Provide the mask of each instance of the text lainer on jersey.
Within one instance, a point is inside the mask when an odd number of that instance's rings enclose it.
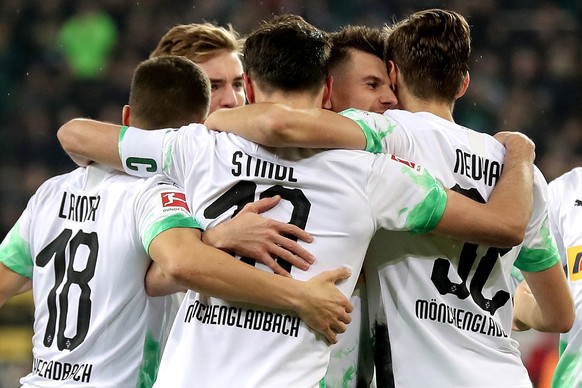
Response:
[[[100,196],[92,196],[76,195],[65,191],[63,193],[59,210],[58,217],[78,222],[95,221],[96,212],[100,202]]]

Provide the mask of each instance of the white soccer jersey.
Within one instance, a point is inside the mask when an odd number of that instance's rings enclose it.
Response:
[[[582,387],[582,318],[582,261],[582,168],[576,168],[549,183],[549,189],[548,204],[551,229],[556,239],[562,262],[565,267],[570,288],[576,308],[576,319],[572,328],[569,332],[560,334],[560,357],[554,373],[552,387],[558,388]]]
[[[375,343],[376,370],[378,386],[414,387],[532,387],[527,372],[521,360],[517,342],[511,338],[513,287],[511,277],[513,264],[525,271],[541,271],[558,262],[557,248],[548,228],[546,200],[547,185],[540,171],[535,169],[535,178],[533,215],[522,246],[508,250],[470,244],[431,235],[419,236],[404,233],[380,231],[370,245],[364,268],[370,299],[370,316]],[[418,113],[393,110],[380,115],[353,110],[341,113],[357,121],[367,135],[368,145],[429,166],[444,185],[481,202],[486,201],[501,174],[505,148],[490,135],[475,132],[426,112]]]
[[[35,310],[32,372],[20,380],[24,387],[122,387],[151,386],[161,355],[160,342],[168,298],[147,298],[144,286],[144,276],[151,261],[146,253],[152,238],[170,227],[199,227],[191,217],[184,200],[184,194],[162,177],[142,180],[96,166],[90,166],[47,180],[31,199],[22,215],[0,246],[0,261],[15,272],[32,279]]]
[[[313,235],[314,241],[306,247],[318,258],[308,271],[299,271],[282,262],[296,279],[306,280],[323,271],[345,266],[351,267],[354,274],[359,273],[369,240],[379,227],[426,232],[435,226],[443,212],[446,198],[441,186],[425,170],[411,163],[397,162],[384,155],[374,155],[358,151],[319,151],[290,149],[269,150],[231,134],[208,131],[203,125],[191,125],[179,131],[141,131],[131,128],[121,132],[121,158],[129,173],[147,173],[143,166],[149,171],[163,171],[185,189],[194,216],[207,228],[232,217],[248,203],[264,197],[279,195],[284,200],[266,214],[274,219],[295,224]],[[189,291],[180,308],[163,355],[156,387],[316,387],[324,377],[329,359],[329,346],[323,337],[316,335],[292,311],[280,311],[247,304],[232,303]],[[357,279],[356,275],[338,285],[345,295],[350,297]],[[271,270],[248,259],[242,259],[264,271]]]

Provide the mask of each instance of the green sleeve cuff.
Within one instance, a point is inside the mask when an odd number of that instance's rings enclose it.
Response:
[[[149,247],[154,238],[161,233],[169,229],[174,228],[193,228],[203,230],[202,226],[193,218],[182,214],[176,214],[166,218],[161,222],[155,224],[146,234],[143,240],[143,244],[146,252],[149,252]]]
[[[33,275],[33,260],[30,251],[30,245],[20,237],[19,232],[20,224],[17,222],[7,235],[0,245],[0,262],[4,264],[9,269],[20,275],[31,279]]]
[[[383,137],[377,132],[375,131],[362,120],[354,120],[359,125],[363,132],[365,136],[366,140],[366,147],[365,151],[373,153],[383,153],[383,148],[382,141]]]
[[[527,272],[539,272],[550,268],[561,261],[555,245],[553,247],[544,249],[542,248],[534,249],[522,247],[514,265],[521,270]]]
[[[122,156],[121,149],[121,144],[126,132],[128,128],[128,126],[122,126],[120,130],[119,136],[118,139],[118,154],[121,160]]]
[[[444,213],[447,202],[447,195],[444,187],[440,184],[436,184],[428,193],[424,201],[415,208],[410,214],[407,223],[412,233],[419,234],[423,234],[431,232],[439,223]]]
[[[375,130],[365,119],[367,113],[353,108],[349,108],[339,113],[343,116],[352,119],[361,129],[365,136],[366,140],[366,146],[365,151],[373,153],[383,153],[382,139],[386,136],[386,133],[380,133]]]

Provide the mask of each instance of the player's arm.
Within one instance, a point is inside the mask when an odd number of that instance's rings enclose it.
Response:
[[[163,270],[156,261],[152,261],[145,276],[145,283],[146,292],[149,296],[153,297],[170,295],[179,292],[186,292],[187,288],[177,283],[171,278],[165,274]]]
[[[260,213],[267,211],[277,205],[282,197],[276,196],[262,199],[248,204],[232,219],[224,222],[211,229],[206,230],[203,234],[202,240],[207,244],[224,251],[233,253],[243,257],[250,257],[266,265],[279,275],[291,276],[274,258],[280,257],[292,265],[306,271],[315,259],[309,251],[297,243],[296,238],[309,243],[313,240],[311,235],[295,225],[278,221],[261,216]]]
[[[122,171],[123,170],[118,151],[118,140],[122,126],[86,119],[73,119],[68,122],[59,128],[57,135],[58,139],[66,153],[80,166],[86,166],[92,161],[100,163]]]
[[[523,272],[525,280],[517,288],[514,295],[514,328],[521,331],[532,328],[542,332],[568,332],[572,327],[575,317],[575,310],[572,298],[565,275],[560,263],[557,263],[548,269],[537,272]]]
[[[324,273],[306,282],[299,281],[257,269],[236,259],[224,252],[204,244],[201,239],[201,231],[191,228],[171,228],[157,235],[149,246],[149,254],[167,278],[180,286],[227,300],[256,304],[272,308],[296,311],[302,320],[313,329],[323,334],[332,343],[337,342],[336,333],[343,333],[351,319],[349,315],[352,309],[350,302],[336,287],[336,283],[350,276],[349,269],[342,268]],[[146,288],[149,293],[153,291],[150,287],[149,276],[146,276]]]
[[[275,103],[256,103],[226,110],[218,110],[209,115],[204,124],[210,129],[235,133],[250,140],[264,145],[276,147],[334,148],[365,150],[366,146],[366,138],[360,126],[352,120],[331,111],[320,109],[298,109]]]
[[[243,220],[232,221],[209,233],[205,238],[211,245],[246,256],[251,257],[265,264],[281,275],[287,273],[273,260],[273,256],[282,258],[299,268],[306,269],[313,259],[310,253],[299,245],[295,239],[311,242],[311,237],[301,229],[289,224],[263,218],[252,214],[268,210],[260,204],[250,206],[243,216],[249,224],[245,225]],[[123,171],[118,149],[121,126],[91,120],[81,119],[73,119],[59,129],[58,137],[64,149],[73,157],[80,157],[107,165]],[[151,144],[160,144],[161,155],[161,141],[164,135],[161,131],[145,131],[134,129],[138,133],[134,135],[134,139],[155,137],[154,141],[146,143]],[[233,238],[232,231],[239,231],[238,238]],[[127,172],[133,174],[131,167]],[[136,175],[141,175],[136,168]]]
[[[432,232],[464,241],[498,247],[510,247],[520,244],[523,240],[528,223],[530,219],[533,203],[533,162],[535,155],[535,147],[533,142],[521,133],[513,132],[506,132],[496,136],[507,148],[503,172],[486,204],[480,204],[450,190],[447,191],[448,198],[446,207],[441,220]]]
[[[15,272],[2,263],[0,263],[0,307],[4,305],[13,296],[19,293],[21,293],[28,283],[30,279]]]
[[[32,280],[27,278],[27,282],[18,290],[16,294],[21,294],[29,291],[32,290]]]
[[[291,238],[285,236],[294,236],[308,242],[312,241],[311,235],[294,225],[281,222],[260,216],[260,213],[268,210],[276,205],[280,200],[280,196],[264,198],[258,201],[248,204],[232,219],[202,233],[202,242],[219,249],[244,257],[250,257],[272,269],[274,273],[287,277],[291,276],[273,257],[281,257],[292,265],[306,271],[315,259],[311,253]],[[148,295],[153,296],[159,296],[186,291],[166,276],[158,265],[153,261],[148,272]]]

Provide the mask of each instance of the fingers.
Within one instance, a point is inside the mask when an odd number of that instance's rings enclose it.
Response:
[[[340,321],[338,321],[333,324],[331,328],[335,333],[339,334],[344,333],[347,329],[347,324],[344,323]]]
[[[500,143],[504,144],[505,141],[507,137],[507,132],[499,132],[494,135],[494,138],[500,142]]]
[[[260,262],[261,262],[267,266],[276,274],[286,277],[291,277],[290,273],[286,270],[274,259],[269,255],[267,254],[268,255],[263,255],[260,260]]]
[[[278,204],[281,199],[282,198],[278,195],[271,197],[267,197],[254,202],[248,204],[244,206],[241,212],[252,212],[258,214],[267,211],[271,209]]]
[[[274,257],[278,257],[286,261],[293,266],[303,270],[307,270],[314,261],[313,256],[308,252],[302,249],[302,251],[297,255],[290,251],[277,245],[273,245],[269,248],[270,254]]]
[[[320,276],[322,276],[325,280],[333,282],[335,284],[342,280],[349,278],[351,275],[351,270],[348,268],[344,267],[340,267],[333,270],[326,271],[321,274]]]
[[[337,343],[337,335],[333,330],[329,329],[327,330],[325,330],[322,334],[326,337],[327,341],[331,344],[333,344]]]
[[[333,344],[337,343],[338,339],[338,335],[347,331],[347,324],[341,321],[337,321],[337,322],[332,323],[329,327],[322,331],[321,331],[329,342]]]
[[[300,240],[307,242],[313,242],[313,237],[309,233],[295,225],[277,221],[272,220],[272,227],[277,229],[279,233],[283,235],[287,235],[295,237]]]
[[[344,307],[347,314],[347,318],[344,320],[342,321],[349,324],[350,323],[352,319],[350,314],[353,310],[353,305],[346,297],[347,302]]]
[[[294,265],[298,261],[305,264],[302,266],[296,265],[303,269],[308,269],[310,265],[315,262],[315,257],[305,248],[296,242],[283,236],[276,236],[275,242],[271,248],[271,253],[284,259]]]
[[[535,147],[535,143],[526,135],[520,132],[503,131],[495,134],[494,138],[507,147],[510,142],[517,142],[522,145],[529,147]]]

